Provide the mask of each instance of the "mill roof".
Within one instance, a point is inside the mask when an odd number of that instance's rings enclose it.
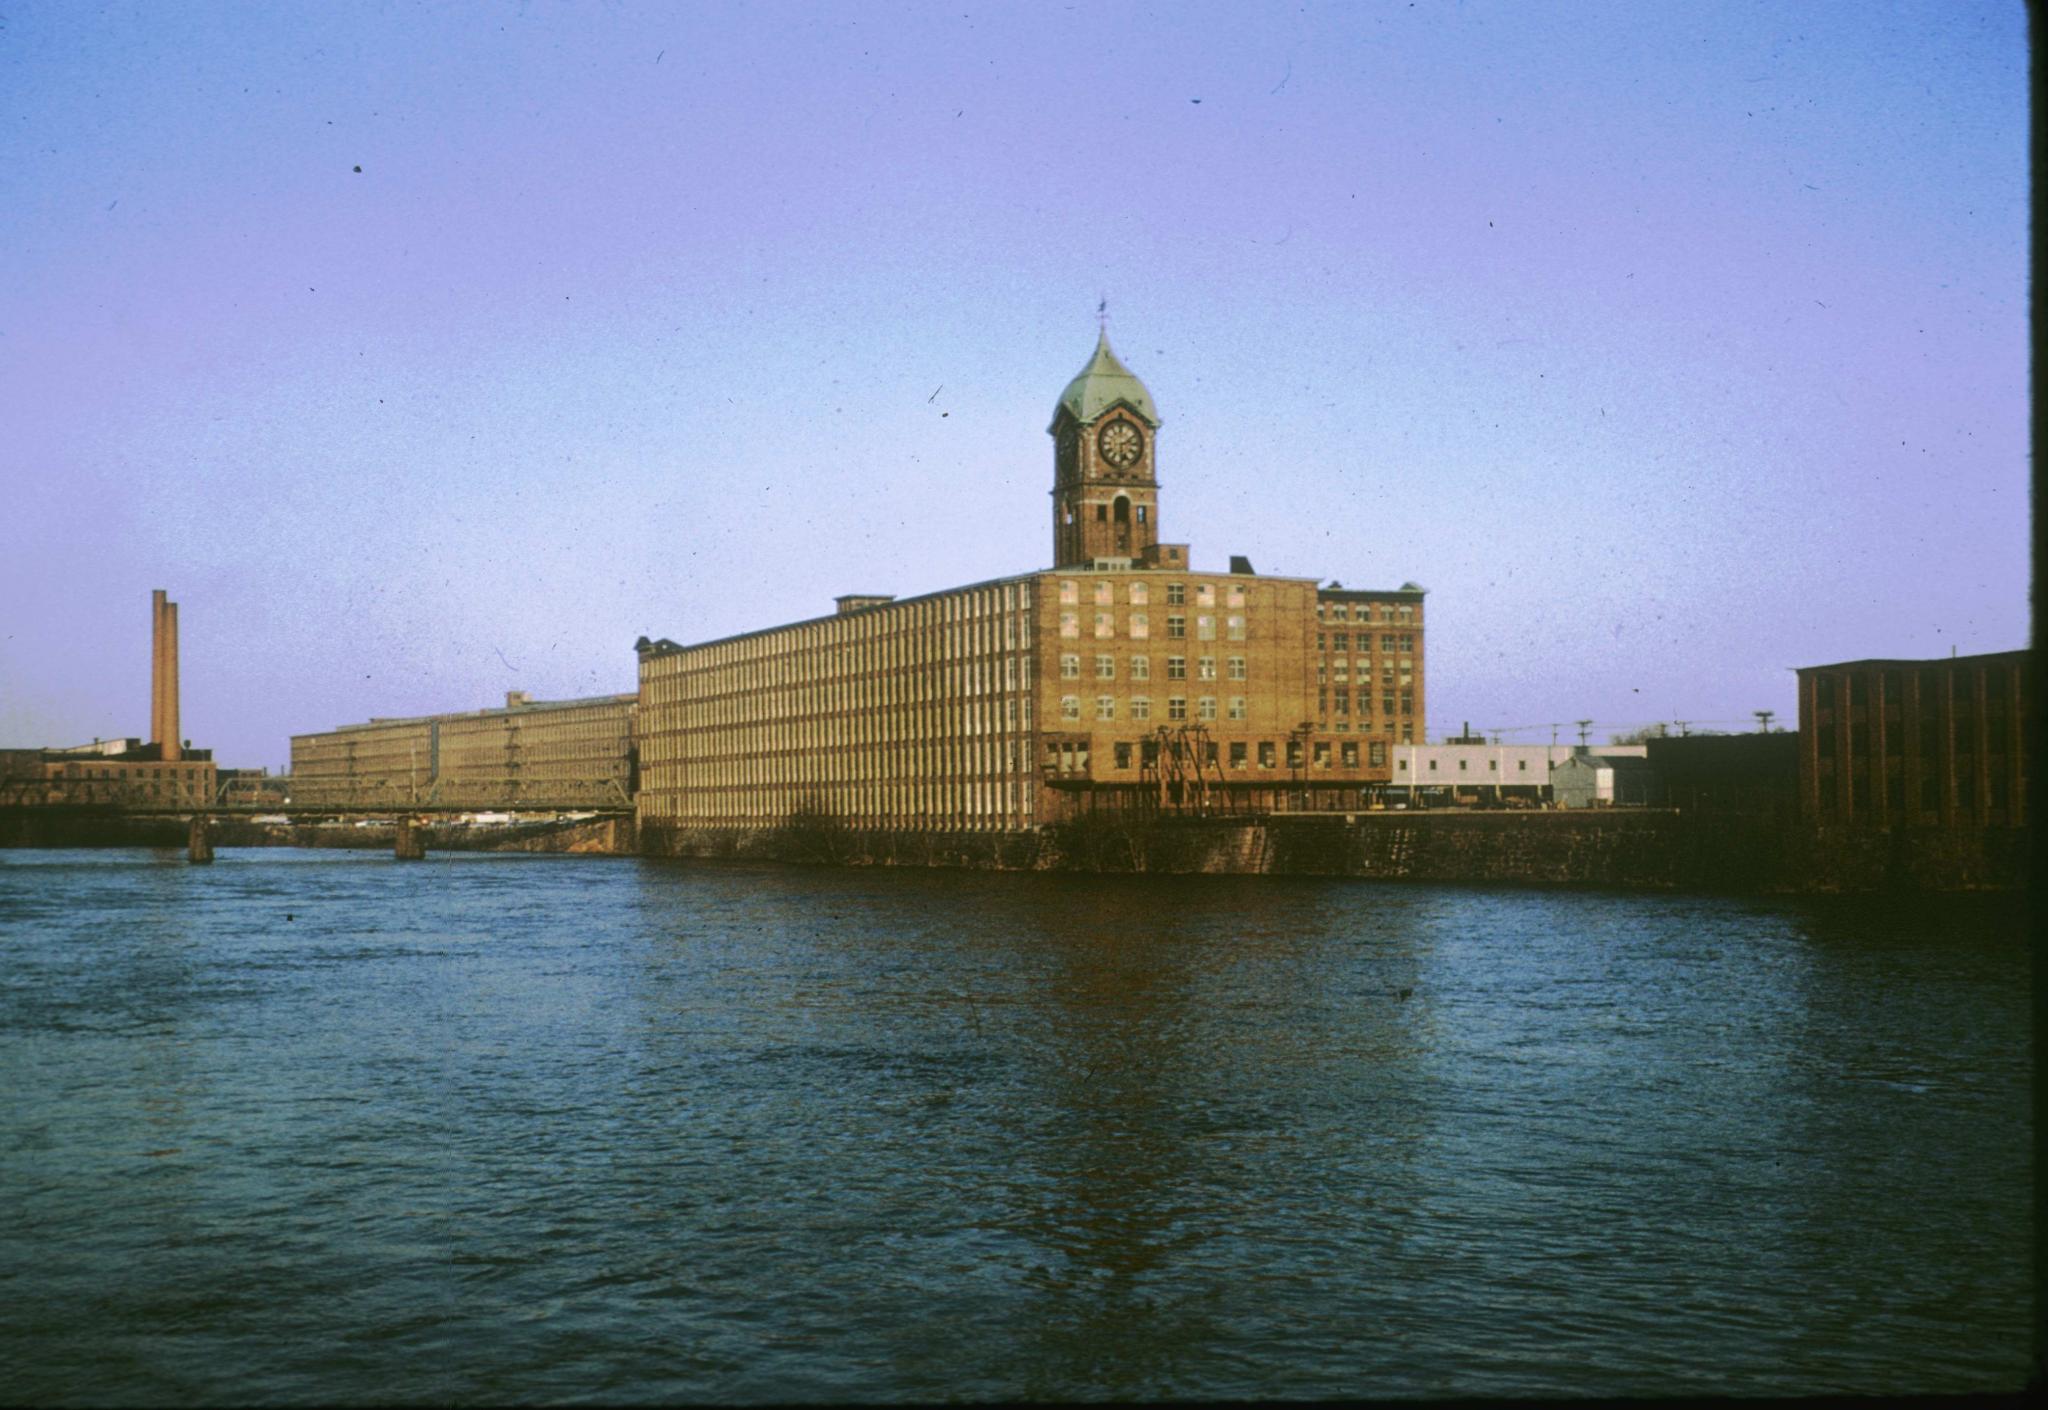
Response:
[[[1117,402],[1124,403],[1153,427],[1160,424],[1148,391],[1140,380],[1123,365],[1110,348],[1105,329],[1099,336],[1097,346],[1088,363],[1069,383],[1061,395],[1055,411],[1055,423],[1062,408],[1083,424],[1092,422]]]

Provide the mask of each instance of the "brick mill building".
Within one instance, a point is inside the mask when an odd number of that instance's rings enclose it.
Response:
[[[697,644],[639,641],[639,820],[644,846],[685,847],[690,834],[770,829],[798,817],[822,817],[861,829],[1015,833],[1100,808],[1236,813],[1361,807],[1390,779],[1393,746],[1416,739],[1423,725],[1423,589],[1325,589],[1318,580],[1259,575],[1240,557],[1225,572],[1194,570],[1186,543],[1162,542],[1156,411],[1147,389],[1113,354],[1105,335],[1054,407],[1053,567],[906,599],[865,593],[838,598],[832,615]]]
[[[293,806],[352,808],[422,806],[498,809],[618,808],[630,805],[633,785],[633,720],[638,698],[631,694],[536,702],[524,692],[513,691],[502,708],[412,717],[383,718],[292,738],[289,796]]]
[[[2028,814],[2027,651],[2017,651],[1925,660],[1872,659],[1799,669],[1798,786],[1802,815],[1820,822],[1954,826],[2024,827]]]

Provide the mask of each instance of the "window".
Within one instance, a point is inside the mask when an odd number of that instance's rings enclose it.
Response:
[[[1098,639],[1114,637],[1114,618],[1112,612],[1100,611],[1095,614],[1094,633]]]
[[[1400,707],[1400,713],[1404,715],[1412,714],[1413,710],[1413,699],[1411,695],[1404,694],[1401,698]]]
[[[1300,768],[1304,761],[1304,753],[1302,741],[1295,739],[1290,739],[1287,744],[1287,763],[1290,768]]]
[[[1199,698],[1197,712],[1198,718],[1204,720],[1213,720],[1217,718],[1217,703],[1215,697],[1206,695]]]
[[[1248,745],[1241,741],[1230,743],[1228,758],[1230,767],[1234,769],[1242,769],[1246,766],[1248,758]]]
[[[1241,584],[1231,583],[1226,590],[1226,607],[1240,608],[1246,605],[1245,589]]]
[[[1488,760],[1489,772],[1498,772],[1498,760]]]
[[[1337,632],[1332,635],[1332,649],[1338,652],[1348,652],[1350,648],[1350,636],[1348,632]]]
[[[1241,696],[1235,696],[1229,698],[1228,711],[1228,718],[1235,720],[1242,720],[1246,718],[1246,698]]]
[[[1062,605],[1073,605],[1078,603],[1079,584],[1071,579],[1062,579],[1059,584],[1059,599]]]
[[[1145,639],[1149,637],[1149,621],[1148,614],[1141,612],[1133,612],[1130,616],[1128,626],[1130,636],[1134,639]]]
[[[1115,716],[1115,697],[1105,695],[1096,697],[1096,707],[1095,718],[1099,720],[1113,720]]]
[[[1329,769],[1331,761],[1331,748],[1329,743],[1319,741],[1313,745],[1313,766],[1319,769]]]
[[[1148,507],[1143,504],[1136,505],[1136,522],[1141,525],[1148,523]]]
[[[1112,604],[1113,598],[1113,583],[1107,580],[1098,579],[1093,585],[1093,603],[1098,606],[1108,606]]]
[[[1060,658],[1060,674],[1063,679],[1078,679],[1080,675],[1079,655],[1073,654],[1063,654]]]
[[[1341,763],[1344,768],[1350,769],[1358,767],[1358,745],[1354,742],[1344,742],[1341,747]]]
[[[1077,638],[1079,634],[1079,613],[1071,611],[1063,611],[1060,615],[1059,629],[1061,638]]]
[[[1149,663],[1149,656],[1139,655],[1130,658],[1130,676],[1135,681],[1144,681],[1150,679]]]
[[[1116,769],[1127,769],[1131,767],[1132,745],[1128,742],[1118,742],[1113,745],[1115,765]]]
[[[1175,639],[1184,639],[1186,635],[1186,619],[1183,615],[1172,614],[1167,617],[1167,637]]]
[[[1096,678],[1106,680],[1113,680],[1116,674],[1115,667],[1115,658],[1110,655],[1096,655],[1095,660],[1095,672]]]
[[[1335,710],[1338,715],[1348,715],[1350,711],[1350,696],[1348,692],[1339,691],[1335,697]]]
[[[1403,742],[1413,742],[1413,728],[1412,724],[1404,724],[1401,728],[1401,737]]]
[[[1213,615],[1198,615],[1197,620],[1197,638],[1201,640],[1216,640],[1216,630],[1215,619]]]
[[[1413,639],[1412,635],[1402,634],[1399,640],[1399,649],[1404,652],[1411,652],[1413,649]]]
[[[1398,648],[1398,637],[1390,634],[1380,636],[1381,651],[1386,652],[1395,652]]]
[[[1129,603],[1134,606],[1141,606],[1148,604],[1148,585],[1142,581],[1133,581],[1129,586]]]
[[[1216,659],[1212,656],[1203,656],[1198,659],[1198,678],[1204,680],[1213,680],[1217,679],[1216,668]]]
[[[1322,632],[1317,632],[1315,640],[1315,649],[1320,652],[1328,650],[1327,641],[1327,635]]]
[[[1169,656],[1166,660],[1166,677],[1170,680],[1187,679],[1186,658],[1179,656]]]
[[[1428,763],[1428,769],[1433,772],[1438,770],[1438,761],[1435,759],[1431,759]]]
[[[1382,767],[1386,764],[1386,747],[1383,741],[1370,741],[1368,747],[1368,761],[1371,766]]]
[[[1187,702],[1185,697],[1174,696],[1167,699],[1168,708],[1167,717],[1170,720],[1185,720],[1187,716]]]
[[[1129,701],[1130,719],[1139,721],[1148,720],[1150,716],[1150,701],[1148,696],[1136,696]]]
[[[1526,760],[1520,760],[1518,763],[1518,772],[1527,772],[1528,764]]]
[[[1276,761],[1275,744],[1271,741],[1260,741],[1258,745],[1258,768],[1269,769],[1275,767]]]
[[[1350,663],[1348,658],[1340,656],[1334,659],[1334,673],[1336,681],[1341,684],[1349,684],[1349,667]]]
[[[1185,585],[1181,583],[1168,583],[1166,590],[1166,600],[1168,605],[1182,605],[1185,601]]]
[[[1076,721],[1081,718],[1080,705],[1080,700],[1078,696],[1069,695],[1061,697],[1061,712],[1063,720]]]
[[[1228,678],[1235,680],[1243,680],[1247,678],[1246,665],[1246,658],[1239,656],[1232,656],[1227,659]]]
[[[1468,771],[1468,761],[1461,759],[1458,762],[1459,771],[1464,772]]]
[[[1095,506],[1095,517],[1098,522],[1106,522],[1108,516],[1106,504],[1098,502]]]
[[[1227,638],[1231,640],[1246,640],[1246,625],[1244,615],[1232,615],[1227,618],[1226,629]]]

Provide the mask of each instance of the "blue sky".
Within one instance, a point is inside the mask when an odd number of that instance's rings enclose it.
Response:
[[[2026,14],[2018,4],[755,5],[106,5],[0,5],[0,602],[0,746],[147,733],[149,589],[181,602],[185,732],[227,764],[282,766],[291,734],[381,716],[632,689],[635,636],[702,639],[817,614],[841,591],[920,592],[1048,564],[1052,401],[1092,348],[1096,299],[1109,297],[1112,340],[1159,406],[1163,530],[1212,569],[1243,552],[1263,571],[1430,589],[1429,733],[1566,722],[1745,721],[1760,707],[1793,714],[1791,665],[2014,648],[2027,640]]]

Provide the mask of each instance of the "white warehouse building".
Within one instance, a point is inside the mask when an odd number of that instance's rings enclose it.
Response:
[[[1386,792],[1389,800],[1446,804],[1522,802],[1536,805],[1553,800],[1553,773],[1580,752],[1575,746],[1459,743],[1397,745],[1393,752],[1393,776]],[[1608,746],[1598,751],[1603,756],[1646,758],[1646,745]]]

